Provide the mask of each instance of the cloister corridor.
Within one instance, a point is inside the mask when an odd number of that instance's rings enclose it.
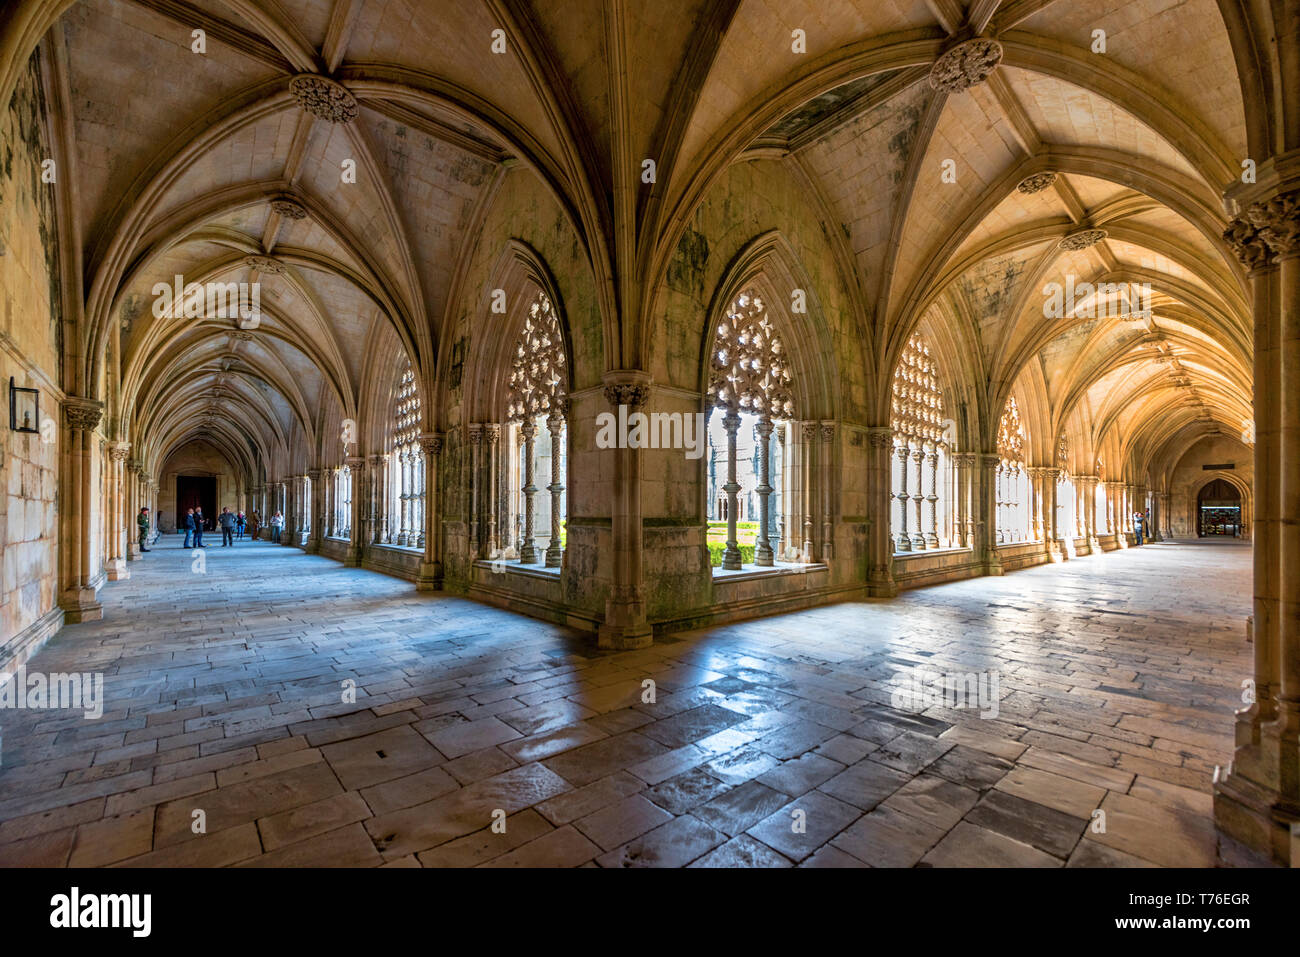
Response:
[[[26,664],[34,671],[104,672],[104,715],[97,721],[37,710],[6,715],[0,776],[0,860],[9,865],[602,866],[1205,866],[1261,863],[1213,827],[1211,788],[1214,769],[1231,758],[1233,716],[1252,662],[1242,623],[1251,606],[1249,546],[1167,542],[913,591],[890,600],[848,603],[662,637],[640,651],[604,651],[576,632],[290,548],[257,541],[207,549],[202,574],[177,536],[165,536],[126,580],[105,586],[103,620],[67,626]],[[998,674],[996,717],[942,706],[914,713],[889,707],[896,672],[913,667]],[[192,833],[194,810],[205,812],[206,834]],[[355,703],[340,703],[347,679],[355,680]],[[807,813],[802,834],[788,825],[797,810]]]

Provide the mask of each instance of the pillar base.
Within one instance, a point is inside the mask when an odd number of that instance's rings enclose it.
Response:
[[[442,589],[443,573],[441,563],[437,561],[433,562],[421,562],[415,583],[418,591],[436,591]]]
[[[1214,815],[1216,826],[1227,835],[1284,866],[1300,867],[1300,841],[1294,836],[1300,833],[1300,804],[1289,803],[1235,771],[1235,762],[1219,774],[1214,786]]]
[[[67,590],[61,598],[59,603],[64,612],[64,620],[67,624],[103,620],[103,605],[97,601],[95,590],[91,588],[79,587]]]
[[[142,557],[138,543],[133,541],[128,544],[127,551],[127,561],[135,561],[141,559]]]
[[[344,558],[343,563],[345,567],[360,567],[364,556],[363,548],[354,546],[350,546]]]
[[[886,565],[873,567],[869,572],[867,586],[867,595],[872,598],[895,598],[898,594],[898,587],[892,576],[892,569]]]
[[[601,624],[597,634],[597,648],[616,650],[633,650],[651,647],[653,643],[653,633],[649,624],[633,625],[619,625]]]
[[[108,563],[106,571],[108,580],[113,581],[125,580],[130,578],[130,573],[125,560],[120,558],[112,560]]]

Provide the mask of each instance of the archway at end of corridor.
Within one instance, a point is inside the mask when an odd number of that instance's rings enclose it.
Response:
[[[1245,533],[1242,509],[1242,499],[1239,491],[1230,483],[1221,478],[1216,478],[1202,487],[1197,496],[1197,538],[1216,537],[1241,538]]]

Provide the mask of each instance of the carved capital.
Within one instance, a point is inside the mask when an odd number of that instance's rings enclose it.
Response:
[[[110,450],[110,455],[113,461],[117,463],[125,463],[128,459],[131,447],[129,443],[116,443]]]
[[[944,52],[933,65],[929,78],[930,85],[933,89],[948,93],[961,92],[986,80],[1001,61],[1004,49],[997,41],[981,36],[960,43]]]
[[[828,444],[832,442],[835,434],[836,427],[834,421],[822,421],[820,424],[820,432],[823,442]]]
[[[472,446],[476,447],[481,446],[483,435],[483,426],[479,423],[472,423],[467,426],[469,441]]]
[[[355,119],[358,114],[357,100],[345,87],[333,80],[317,74],[298,74],[289,81],[289,89],[302,109],[321,119],[336,123],[348,123]]]
[[[629,383],[611,383],[604,386],[604,394],[608,402],[614,407],[625,406],[634,410],[643,407],[648,401],[650,393],[650,388],[648,384]]]
[[[322,473],[322,469],[309,469],[306,473],[307,479],[313,483],[319,483]]]
[[[892,442],[892,430],[887,427],[874,427],[867,430],[868,440],[871,448],[876,449],[885,449],[889,448]]]
[[[1251,205],[1245,215],[1258,230],[1260,238],[1280,257],[1284,258],[1300,254],[1300,189],[1277,195],[1269,200]]]
[[[493,423],[485,426],[484,429],[485,435],[490,445],[494,445],[498,444],[501,436],[501,424]]]
[[[443,447],[443,435],[440,433],[421,433],[418,440],[421,448],[427,453],[435,457],[439,456]]]
[[[66,424],[71,428],[77,430],[92,431],[97,427],[103,415],[103,404],[92,400],[70,398],[65,403],[63,407]]]
[[[1258,229],[1247,220],[1239,217],[1232,221],[1222,235],[1231,248],[1235,256],[1248,271],[1264,268],[1271,264],[1272,256],[1271,250]]]

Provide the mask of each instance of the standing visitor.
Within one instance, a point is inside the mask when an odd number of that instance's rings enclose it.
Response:
[[[1135,545],[1140,546],[1143,544],[1143,531],[1144,515],[1141,511],[1133,513],[1134,533]]]
[[[194,535],[195,523],[194,508],[189,508],[183,520],[185,539],[182,547],[187,549],[191,547],[191,542]]]
[[[237,540],[243,540],[246,523],[246,519],[244,513],[241,511],[237,513],[235,524]]]
[[[230,511],[228,507],[223,507],[222,511],[218,519],[222,534],[222,547],[233,546],[233,533],[235,521],[235,516]]]
[[[148,552],[147,541],[151,525],[149,511],[148,507],[142,507],[137,518],[137,523],[139,535],[139,547],[141,552]]]
[[[279,544],[284,521],[281,513],[277,510],[273,515],[271,520],[272,542]]]
[[[259,534],[261,523],[260,513],[256,510],[251,512],[249,526],[249,536],[252,540],[256,540]]]
[[[194,521],[195,534],[194,545],[195,548],[204,548],[202,537],[205,521],[201,507],[195,508]]]

